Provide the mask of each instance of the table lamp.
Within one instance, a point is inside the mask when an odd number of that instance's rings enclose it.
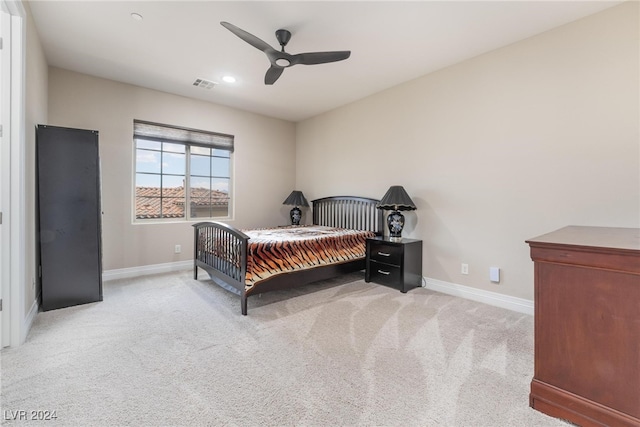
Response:
[[[387,222],[391,238],[401,238],[401,234],[405,223],[404,216],[400,211],[417,210],[415,204],[402,186],[396,185],[389,188],[389,189],[377,205],[377,209],[389,210],[393,211],[387,216]]]
[[[290,215],[291,221],[293,225],[299,225],[300,223],[302,212],[300,206],[308,207],[309,206],[308,202],[301,191],[294,190],[285,200],[283,203],[285,205],[290,205],[295,206],[290,210]]]

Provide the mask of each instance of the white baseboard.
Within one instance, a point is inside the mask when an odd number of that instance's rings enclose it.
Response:
[[[39,307],[38,301],[39,300],[35,299],[32,304],[29,311],[25,317],[21,331],[23,332],[20,337],[20,341],[18,345],[20,345],[24,343],[36,317],[37,313],[38,315]]]
[[[447,282],[435,279],[424,277],[424,287],[431,290],[459,297],[476,301],[487,304],[530,315],[534,315],[534,302],[530,300],[515,297],[462,285]]]
[[[193,268],[193,260],[186,260],[188,261],[183,261],[159,264],[149,265],[127,268],[109,270],[103,271],[102,278],[103,282],[113,280],[136,277],[140,276],[163,273],[186,270]]]

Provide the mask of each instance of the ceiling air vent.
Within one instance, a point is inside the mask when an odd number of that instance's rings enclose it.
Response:
[[[206,89],[210,89],[214,88],[217,83],[204,79],[197,78],[193,83],[194,86],[200,87]]]

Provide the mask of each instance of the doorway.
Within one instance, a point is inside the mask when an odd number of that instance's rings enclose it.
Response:
[[[3,44],[0,54],[0,147],[0,274],[1,292],[0,297],[2,308],[0,315],[0,341],[2,348],[10,344],[9,326],[10,302],[9,245],[9,222],[10,216],[6,214],[9,210],[9,187],[8,189],[10,164],[9,160],[10,150],[9,136],[10,132],[10,62],[8,56],[11,49],[5,48],[4,44],[9,44],[10,36],[10,15],[3,10],[0,10],[0,38]]]
[[[24,313],[24,284],[25,272],[23,255],[25,222],[24,217],[24,196],[22,189],[23,181],[21,177],[25,169],[24,146],[24,92],[23,87],[24,65],[24,20],[26,13],[22,2],[0,0],[0,167],[0,297],[2,301],[2,310],[0,314],[0,345],[4,347],[9,345],[14,346],[21,344],[26,336],[23,325]]]

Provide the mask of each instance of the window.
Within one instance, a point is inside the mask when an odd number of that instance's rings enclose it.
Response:
[[[231,182],[231,165],[234,136],[134,120],[134,143],[136,155],[135,170],[135,220],[217,218],[230,216]]]

